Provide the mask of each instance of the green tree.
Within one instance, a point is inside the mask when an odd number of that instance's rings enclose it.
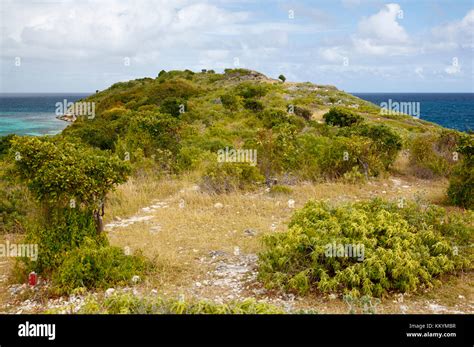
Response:
[[[282,74],[281,75],[280,74],[278,78],[284,83],[286,81],[286,77]]]
[[[15,168],[21,180],[25,182],[30,190],[49,212],[70,206],[92,213],[95,221],[98,234],[103,231],[104,200],[108,192],[112,190],[116,185],[125,182],[130,170],[128,164],[115,156],[106,156],[101,151],[92,149],[75,143],[59,141],[55,142],[39,138],[23,137],[15,137],[12,141],[12,151],[15,156]]]

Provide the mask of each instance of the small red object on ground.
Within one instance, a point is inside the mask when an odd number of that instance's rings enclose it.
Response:
[[[29,275],[28,280],[29,285],[34,286],[37,284],[38,277],[36,273],[35,272],[31,272]]]

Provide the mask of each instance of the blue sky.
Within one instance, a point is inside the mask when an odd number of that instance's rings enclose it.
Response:
[[[90,92],[107,87],[116,82],[148,76],[155,77],[161,69],[189,69],[197,71],[203,68],[219,70],[230,67],[251,68],[276,78],[282,72],[290,81],[309,81],[320,84],[331,84],[349,92],[474,92],[474,2],[470,0],[433,1],[325,0],[316,1],[188,0],[102,0],[98,1],[70,0],[0,0],[0,92]]]

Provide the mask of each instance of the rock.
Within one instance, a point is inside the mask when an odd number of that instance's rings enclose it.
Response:
[[[234,246],[234,254],[235,256],[239,256],[240,254],[240,248],[236,246],[235,248]]]
[[[185,202],[182,198],[179,203],[179,208],[184,208],[185,206]]]
[[[258,233],[255,230],[251,229],[246,229],[244,232],[245,235],[248,236],[254,236]]]
[[[218,250],[216,251],[211,251],[209,252],[209,256],[212,258],[221,257],[226,255],[226,252]]]
[[[200,287],[203,285],[199,282],[197,282],[196,281],[195,286],[199,288]]]
[[[464,298],[465,300],[465,296],[461,295],[458,295],[458,298],[463,300]]]
[[[291,199],[289,199],[288,202],[288,207],[290,208],[294,208],[295,206],[295,200]]]
[[[214,204],[214,208],[220,209],[223,208],[223,204],[219,202],[218,202]]]
[[[108,297],[112,296],[115,292],[116,290],[113,288],[108,288],[105,293],[105,296]]]
[[[328,296],[330,300],[335,300],[337,297],[337,295],[335,294],[331,294]]]
[[[138,275],[134,275],[132,278],[132,282],[136,284],[137,283],[140,281],[140,277]]]
[[[156,295],[158,294],[158,291],[156,289],[152,289],[151,292],[151,294]]]

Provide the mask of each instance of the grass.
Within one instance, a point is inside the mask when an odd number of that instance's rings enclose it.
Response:
[[[443,201],[446,181],[425,181],[404,177],[393,179],[371,180],[368,184],[356,185],[337,183],[302,183],[291,187],[290,194],[274,194],[265,191],[263,187],[255,192],[243,194],[239,192],[222,195],[212,195],[195,190],[191,176],[183,180],[162,180],[152,183],[152,189],[148,186],[149,182],[129,182],[119,187],[111,196],[107,212],[109,221],[111,216],[129,217],[136,214],[153,216],[150,220],[135,223],[126,227],[116,228],[108,234],[111,244],[123,247],[128,246],[131,250],[142,249],[145,256],[154,259],[159,269],[155,277],[150,279],[148,285],[152,287],[173,288],[184,286],[203,277],[211,268],[209,264],[201,262],[213,251],[223,251],[232,255],[235,247],[239,247],[242,254],[256,254],[261,248],[260,238],[263,234],[286,230],[286,225],[295,209],[288,208],[288,200],[294,199],[296,208],[301,208],[308,199],[330,200],[336,203],[369,199],[380,196],[390,200],[407,199],[421,199],[432,202]],[[161,200],[167,206],[148,213],[140,212],[140,207],[151,205]],[[246,229],[256,230],[256,235],[251,237],[245,234]],[[223,208],[216,208],[215,204],[222,204]],[[184,209],[179,206],[184,200]]]

